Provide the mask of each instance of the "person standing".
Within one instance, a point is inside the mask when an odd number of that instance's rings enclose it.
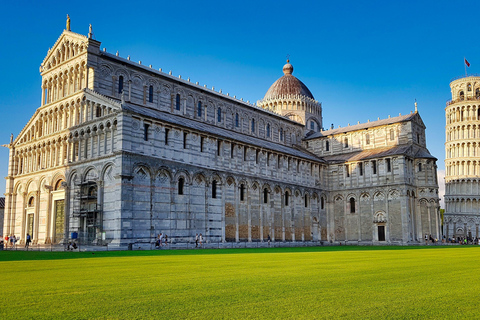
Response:
[[[203,237],[201,233],[199,235],[199,243],[200,247],[202,247]]]
[[[271,238],[269,234],[268,234],[267,238],[268,246],[270,246]]]
[[[195,237],[195,246],[197,249],[198,245],[198,241],[199,239],[198,232]]]
[[[5,245],[5,248],[8,248],[9,238],[9,236],[7,235],[5,235],[5,243],[4,241]]]
[[[13,235],[13,237],[11,239],[12,248],[15,248],[16,244],[16,242],[17,240],[15,235]]]
[[[164,237],[163,233],[160,233],[159,237],[159,241],[160,247],[164,245],[162,243],[163,241],[163,237]]]

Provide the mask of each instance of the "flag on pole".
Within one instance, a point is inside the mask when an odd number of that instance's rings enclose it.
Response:
[[[467,58],[464,58],[465,65],[468,67],[470,67],[470,63],[465,59]]]

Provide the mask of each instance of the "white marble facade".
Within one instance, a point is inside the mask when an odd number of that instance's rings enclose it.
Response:
[[[83,243],[119,245],[149,243],[162,231],[174,242],[190,241],[198,233],[202,233],[208,242],[243,241],[265,241],[269,235],[273,241],[320,241],[374,244],[408,244],[421,242],[426,233],[440,238],[440,222],[435,158],[426,149],[425,127],[418,112],[343,128],[322,131],[322,106],[299,80],[292,75],[293,68],[288,62],[284,67],[285,74],[256,105],[100,50],[100,42],[65,29],[48,53],[40,68],[43,81],[41,105],[17,137],[11,141],[7,184],[4,233],[25,239],[27,233],[32,234],[34,243],[61,243],[71,238],[74,232]]]
[[[467,76],[453,80],[450,84],[452,96],[452,100],[448,101],[446,108],[446,149],[445,164],[446,172],[445,176],[446,188],[445,196],[444,233],[447,239],[470,238],[479,238],[480,210],[480,195],[479,180],[480,174],[480,76]]]

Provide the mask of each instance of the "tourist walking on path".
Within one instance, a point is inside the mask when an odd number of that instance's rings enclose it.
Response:
[[[267,238],[268,246],[270,246],[271,238],[269,234],[268,234]]]
[[[28,251],[28,248],[31,242],[31,237],[27,232],[26,242],[25,246],[27,249]]]
[[[4,241],[5,245],[5,248],[9,247],[8,246],[9,240],[9,236],[7,235],[5,235],[5,243]]]
[[[199,243],[200,247],[202,247],[203,237],[201,233],[199,235]]]
[[[195,239],[195,245],[196,249],[198,246],[198,242],[199,238],[198,234],[196,234]]]

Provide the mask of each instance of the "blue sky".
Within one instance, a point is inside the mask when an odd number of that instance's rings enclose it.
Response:
[[[254,102],[262,98],[272,83],[282,75],[282,69],[288,53],[295,69],[294,73],[323,105],[324,128],[333,123],[335,127],[408,113],[414,109],[414,99],[418,101],[419,111],[427,127],[427,144],[431,153],[438,158],[438,169],[444,169],[445,118],[444,114],[445,102],[451,97],[449,83],[452,78],[464,74],[463,56],[471,63],[468,73],[480,72],[477,12],[480,5],[478,1],[243,1],[156,1],[152,3],[137,1],[94,2],[14,1],[3,3],[0,15],[1,48],[0,91],[0,144],[8,144],[10,133],[18,135],[40,104],[41,97],[39,67],[48,50],[55,42],[65,27],[66,13],[70,14],[72,32],[88,34],[88,24],[92,24],[95,37],[109,51],[137,61],[192,80]],[[0,175],[7,176],[8,148],[0,148]],[[0,192],[5,192],[5,184],[1,183]]]

